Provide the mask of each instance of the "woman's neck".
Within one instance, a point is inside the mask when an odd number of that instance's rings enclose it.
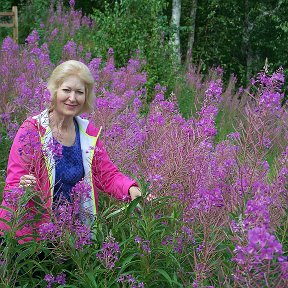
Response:
[[[72,129],[74,129],[74,125],[73,118],[72,116],[64,116],[60,115],[54,110],[52,110],[49,114],[49,123],[50,127],[52,130],[56,129],[59,131],[68,131]]]

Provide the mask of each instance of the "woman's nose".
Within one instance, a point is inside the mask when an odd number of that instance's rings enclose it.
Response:
[[[69,99],[72,103],[73,102],[76,100],[76,95],[75,91],[71,91],[69,95]]]

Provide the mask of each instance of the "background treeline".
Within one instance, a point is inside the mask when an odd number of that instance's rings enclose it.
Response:
[[[217,0],[126,0],[119,1],[111,0],[104,1],[89,0],[76,1],[74,9],[82,9],[83,13],[92,16],[96,23],[95,27],[86,33],[84,38],[85,47],[89,47],[93,55],[98,56],[106,55],[108,48],[113,47],[115,54],[116,65],[120,66],[126,63],[137,49],[141,50],[143,56],[147,61],[146,71],[154,78],[150,79],[151,85],[158,81],[173,88],[175,80],[175,64],[180,58],[182,64],[193,63],[199,66],[205,72],[210,67],[219,65],[224,68],[226,80],[232,73],[237,76],[239,85],[246,85],[249,79],[264,66],[266,57],[272,71],[282,65],[287,74],[288,51],[287,47],[288,39],[288,0],[261,0],[257,1]],[[50,4],[58,1],[32,0],[5,0],[0,2],[0,11],[10,10],[12,5],[18,5],[20,12],[20,42],[24,43],[26,36],[44,20]],[[0,32],[2,38],[11,32],[2,28]],[[174,48],[177,36],[180,40],[180,49]],[[177,12],[180,21],[178,26],[177,19]],[[69,5],[68,0],[64,4]]]

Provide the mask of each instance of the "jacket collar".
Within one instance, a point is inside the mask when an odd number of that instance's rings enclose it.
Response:
[[[48,109],[46,109],[39,114],[33,117],[32,118],[36,120],[39,125],[45,129],[45,131],[49,128],[50,130],[49,123],[49,116]],[[78,124],[80,129],[84,132],[85,132],[88,126],[89,122],[88,120],[84,119],[83,120],[80,116],[76,116],[75,118]]]

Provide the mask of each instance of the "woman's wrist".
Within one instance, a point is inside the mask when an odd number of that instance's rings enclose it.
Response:
[[[131,186],[128,191],[129,194],[131,198],[131,200],[133,200],[138,197],[142,196],[142,193],[139,187],[135,186]]]

